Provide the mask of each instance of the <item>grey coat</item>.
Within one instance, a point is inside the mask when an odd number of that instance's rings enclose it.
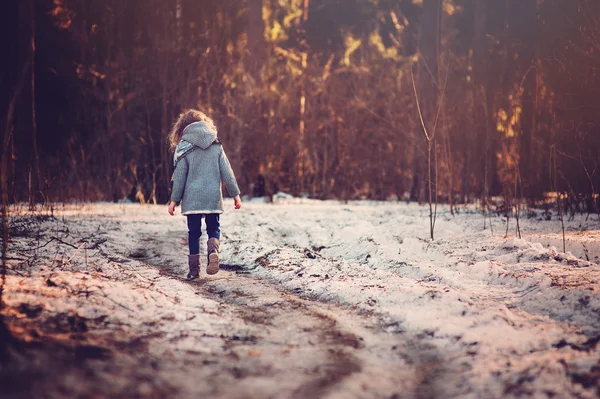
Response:
[[[235,196],[240,194],[234,173],[227,157],[217,137],[217,132],[207,122],[196,122],[187,126],[183,132],[182,138],[175,151],[174,158],[175,170],[173,176],[173,183],[171,200],[181,204],[183,215],[194,214],[223,213],[223,200],[221,186],[222,181],[225,185],[230,196]]]

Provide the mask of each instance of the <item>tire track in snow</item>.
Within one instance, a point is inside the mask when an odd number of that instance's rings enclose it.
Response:
[[[265,363],[259,368],[279,371],[274,375],[285,374],[289,379],[298,381],[294,386],[279,386],[275,391],[276,397],[289,398],[414,398],[425,399],[435,397],[432,393],[430,381],[442,373],[443,360],[434,347],[411,340],[399,333],[389,333],[382,329],[383,322],[378,314],[370,312],[358,312],[346,308],[312,299],[284,289],[275,282],[257,278],[249,273],[244,266],[224,264],[220,273],[215,276],[202,275],[200,281],[188,282],[198,293],[218,301],[234,313],[249,326],[253,338],[247,346],[264,354],[261,358]],[[156,234],[145,234],[138,239],[140,243],[151,243],[160,255],[147,260],[148,264],[158,268],[163,275],[181,280],[186,267],[180,255],[182,247],[173,248],[167,236],[162,237]],[[239,397],[240,386],[233,384],[232,389],[217,397]],[[281,356],[269,356],[270,349],[264,349],[274,345],[289,358],[284,360]],[[246,373],[243,366],[236,368],[239,378],[256,377]],[[232,363],[240,361],[236,354]],[[299,370],[297,364],[305,364]]]
[[[311,205],[256,206],[251,216],[235,217],[235,225],[241,231],[256,231],[256,245],[247,245],[244,250],[265,255],[262,267],[252,273],[276,281],[290,290],[311,291],[308,296],[356,306],[371,307],[390,314],[396,320],[414,322],[409,332],[437,344],[445,354],[447,365],[433,366],[431,385],[441,398],[472,394],[490,397],[520,396],[525,392],[535,395],[541,392],[567,397],[593,397],[599,386],[587,382],[600,366],[597,347],[585,342],[596,342],[598,321],[597,266],[575,259],[569,254],[553,255],[552,249],[483,233],[473,226],[479,216],[471,215],[445,220],[434,243],[422,239],[424,219],[416,207],[390,206],[400,212],[391,214],[382,207],[362,204],[349,208],[316,202]],[[318,248],[325,244],[319,262],[303,259],[301,248],[289,244],[289,223],[277,224],[267,232],[252,227],[256,220],[279,220],[293,210],[299,213],[293,224],[298,227],[298,243]],[[375,299],[362,289],[369,280],[377,282],[387,289]],[[584,355],[564,349],[564,341],[591,349]],[[557,282],[577,280],[586,290],[563,289]],[[252,258],[233,250],[233,258],[252,262]],[[398,235],[401,255],[392,241]],[[414,312],[402,311],[405,304]],[[330,279],[314,279],[320,275]],[[591,267],[586,271],[577,267]]]

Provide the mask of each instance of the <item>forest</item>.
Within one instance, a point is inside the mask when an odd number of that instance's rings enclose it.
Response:
[[[173,163],[166,136],[179,113],[188,108],[198,108],[213,118],[245,195],[268,196],[280,191],[317,199],[405,199],[424,203],[430,198],[452,204],[478,202],[486,205],[492,198],[520,199],[529,204],[549,198],[560,198],[565,207],[589,213],[599,212],[600,118],[598,98],[600,87],[600,3],[592,0],[202,0],[13,0],[4,4],[0,40],[5,58],[0,74],[0,104],[2,123],[2,190],[7,202],[51,203],[63,201],[130,201],[166,204]]]

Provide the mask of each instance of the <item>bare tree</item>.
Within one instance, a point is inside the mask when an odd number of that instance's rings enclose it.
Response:
[[[35,177],[37,188],[33,189],[33,182],[31,168],[29,174],[29,208],[33,210],[36,192],[41,192],[42,182],[42,177],[40,171],[40,163],[37,140],[37,130],[36,99],[36,87],[35,83],[36,79],[36,32],[35,9],[35,0],[29,0],[29,12],[31,29],[30,44],[30,61],[31,105],[32,140],[33,154],[33,161],[34,169],[36,174]]]
[[[438,82],[439,78],[438,74],[440,51],[440,38],[442,7],[442,0],[423,0],[423,9],[420,21],[419,37],[418,49],[420,54],[418,76],[418,90],[421,96],[425,113],[422,117],[426,124],[431,125],[436,117],[434,113],[437,106],[437,94],[439,90]],[[423,197],[424,187],[422,183],[425,179],[423,177],[423,170],[425,167],[423,158],[416,156],[413,163],[413,181],[411,189],[411,199],[421,201]],[[426,153],[427,148],[420,147],[417,152]]]
[[[427,176],[428,198],[430,226],[430,236],[433,241],[437,214],[438,192],[437,187],[438,183],[437,179],[438,175],[436,141],[436,134],[439,117],[443,104],[443,100],[447,83],[448,71],[446,73],[441,93],[436,116],[431,133],[428,130],[424,119],[419,100],[419,96],[411,69],[412,82],[418,112],[425,141],[427,153]],[[432,165],[432,156],[433,160],[434,165]],[[431,174],[434,174],[433,179]]]
[[[257,81],[260,79],[260,70],[266,53],[264,37],[264,33],[265,27],[262,16],[263,8],[263,0],[247,0],[246,23],[247,23],[246,27],[247,45],[245,57],[246,61],[246,67],[252,77]]]

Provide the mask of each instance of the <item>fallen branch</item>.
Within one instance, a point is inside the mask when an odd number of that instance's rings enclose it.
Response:
[[[25,252],[36,251],[47,246],[48,245],[53,242],[56,241],[60,243],[71,247],[75,249],[78,249],[79,247],[75,245],[68,242],[62,240],[56,237],[52,237],[52,238],[42,245],[34,248],[29,249],[25,249],[19,250],[21,252]]]

